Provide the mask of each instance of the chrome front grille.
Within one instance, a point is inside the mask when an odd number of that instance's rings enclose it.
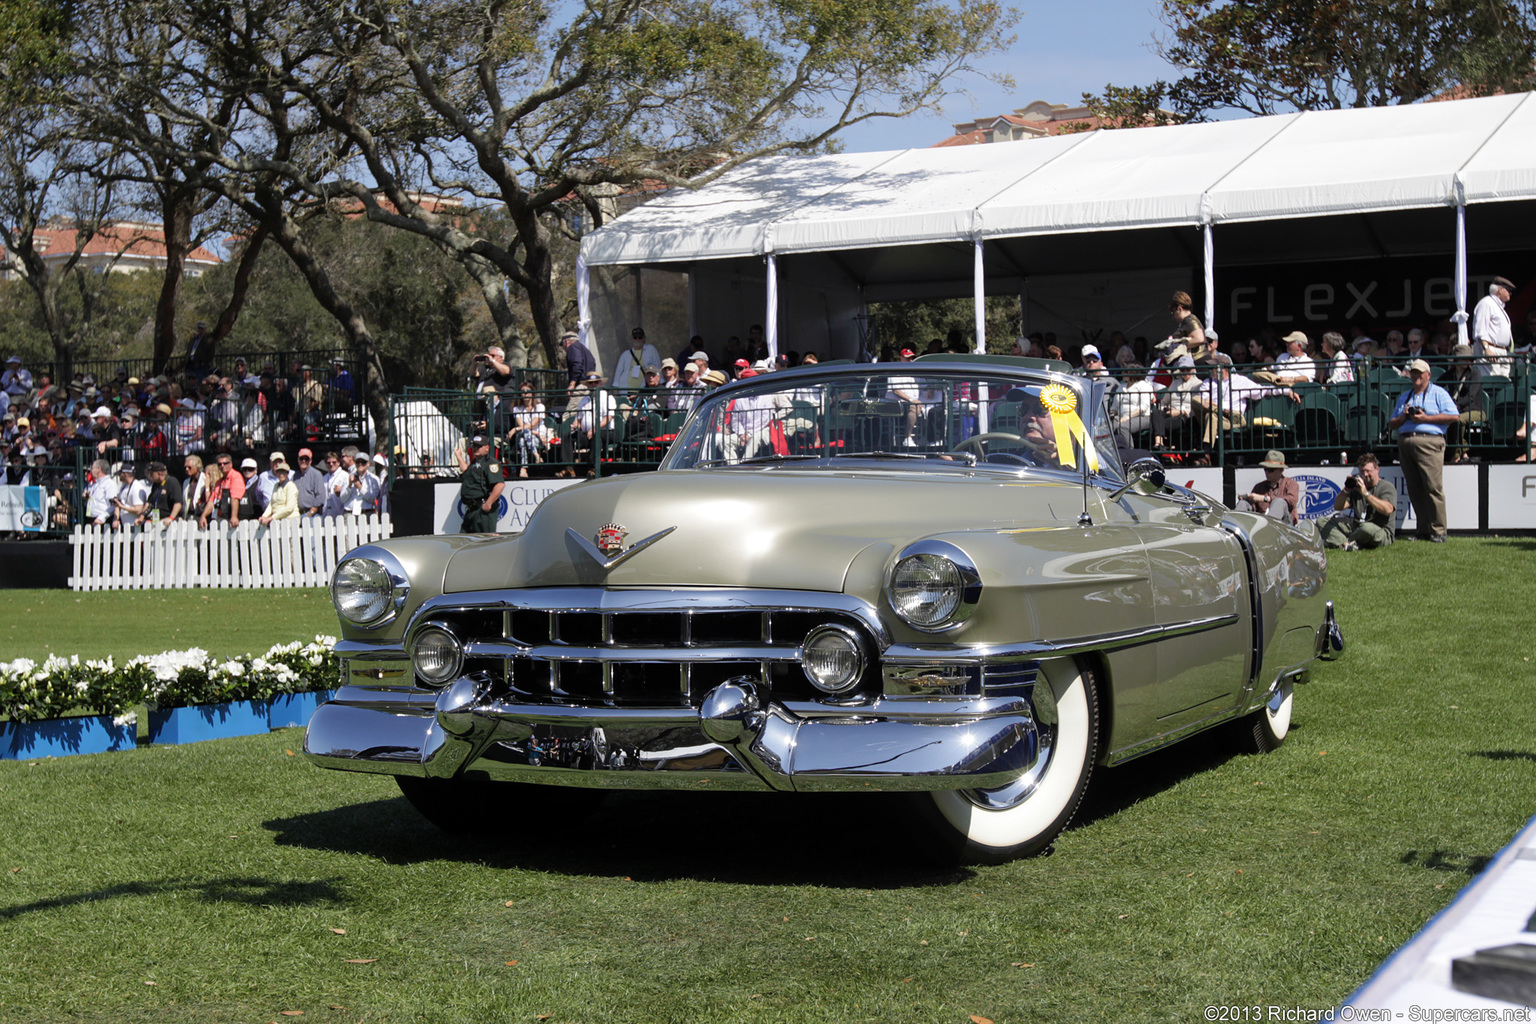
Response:
[[[841,595],[729,591],[607,591],[582,587],[483,594],[485,605],[448,607],[448,598],[436,599],[416,620],[449,623],[466,643],[466,672],[483,671],[504,682],[508,695],[529,703],[646,707],[696,707],[710,689],[730,678],[751,676],[777,700],[813,699],[820,696],[800,669],[799,650],[810,630],[833,622],[862,632],[874,653],[882,648],[879,622],[865,605]],[[873,693],[878,691],[878,666],[872,665],[865,683]]]

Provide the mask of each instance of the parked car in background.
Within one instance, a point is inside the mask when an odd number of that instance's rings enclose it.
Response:
[[[551,806],[574,811],[612,789],[898,792],[913,825],[964,861],[996,861],[1046,849],[1076,811],[1095,765],[1116,765],[1208,729],[1225,727],[1256,752],[1278,747],[1289,730],[1295,691],[1319,656],[1342,644],[1325,591],[1325,557],[1315,529],[1227,509],[1211,498],[1167,483],[1155,460],[1121,464],[1101,388],[1041,360],[946,356],[902,364],[828,366],[759,376],[715,391],[694,411],[657,472],[596,480],[550,495],[520,534],[405,538],[355,549],[338,567],[331,588],[342,626],[343,686],[309,723],[304,752],[321,767],[395,775],[404,794],[429,819],[450,830],[490,827]]]

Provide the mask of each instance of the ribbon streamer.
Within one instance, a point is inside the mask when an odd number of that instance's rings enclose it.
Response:
[[[1095,446],[1091,442],[1082,419],[1076,414],[1077,404],[1076,394],[1065,385],[1051,384],[1042,389],[1040,399],[1043,406],[1050,415],[1054,434],[1057,440],[1057,455],[1061,464],[1069,468],[1075,468],[1077,464],[1073,441],[1081,444],[1091,471],[1096,473],[1100,470]]]

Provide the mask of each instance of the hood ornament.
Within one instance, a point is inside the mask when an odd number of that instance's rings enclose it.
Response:
[[[611,523],[601,528],[594,537],[595,544],[604,554],[610,557],[622,553],[623,549],[623,541],[628,532],[620,525]]]
[[[677,527],[669,527],[637,542],[625,550],[623,545],[627,532],[621,525],[610,523],[599,529],[593,541],[583,537],[574,528],[566,527],[566,538],[604,570],[612,569],[674,531]]]

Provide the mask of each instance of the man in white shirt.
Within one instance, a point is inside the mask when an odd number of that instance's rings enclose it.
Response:
[[[111,473],[109,464],[104,460],[95,460],[88,471],[86,516],[90,523],[97,525],[108,525],[114,521],[113,514],[115,510],[114,501],[120,488],[118,483]]]
[[[1485,377],[1509,377],[1511,372],[1510,350],[1512,342],[1512,327],[1506,308],[1514,291],[1514,284],[1505,277],[1495,277],[1488,289],[1488,294],[1479,300],[1474,309],[1471,327],[1475,362],[1474,373],[1477,379]]]
[[[660,366],[661,360],[654,346],[646,342],[644,328],[636,327],[632,330],[631,347],[620,355],[616,363],[612,380],[615,387],[637,390],[644,386],[644,366]]]
[[[1294,403],[1300,404],[1301,398],[1288,386],[1266,386],[1233,371],[1230,357],[1221,352],[1212,356],[1214,369],[1211,377],[1201,388],[1194,401],[1205,410],[1203,440],[1208,445],[1214,445],[1218,430],[1246,425],[1247,406],[1254,400],[1270,395],[1284,395]]]
[[[1317,368],[1315,362],[1309,357],[1309,341],[1305,333],[1298,331],[1293,331],[1282,339],[1287,351],[1278,357],[1273,365],[1273,371],[1279,383],[1287,385],[1305,382],[1314,382],[1317,378]]]
[[[30,372],[22,367],[20,357],[12,354],[7,360],[4,372],[0,374],[0,389],[13,398],[22,398],[28,395],[33,389],[33,380]]]
[[[146,515],[150,485],[147,480],[136,479],[135,465],[131,462],[124,462],[118,467],[119,489],[112,503],[116,511],[117,520],[121,527],[126,528],[134,526]]]

